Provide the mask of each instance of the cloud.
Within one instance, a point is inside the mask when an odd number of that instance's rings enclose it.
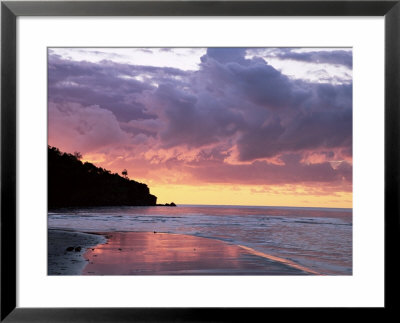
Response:
[[[126,133],[122,131],[116,118],[110,111],[101,108],[95,105],[86,107],[76,103],[60,104],[51,102],[49,105],[49,144],[56,146],[65,151],[70,152],[78,151],[88,153],[106,147],[123,145],[129,139]]]
[[[338,168],[334,169],[329,162],[323,162],[312,164],[307,164],[301,163],[301,155],[297,154],[288,154],[281,157],[284,163],[281,165],[272,164],[265,161],[255,161],[250,164],[238,165],[227,165],[220,161],[211,164],[200,161],[189,164],[192,168],[192,175],[204,182],[217,183],[234,183],[238,184],[243,183],[255,185],[277,185],[290,183],[291,184],[331,183],[351,185],[352,177],[352,166],[346,162],[342,162]],[[192,166],[197,163],[197,167]]]
[[[240,103],[240,109],[246,120],[236,127],[240,133],[237,142],[241,161],[273,156],[285,152],[294,152],[303,150],[332,148],[340,146],[351,147],[352,129],[352,85],[312,84],[302,81],[291,80],[264,61],[256,58],[246,60],[238,55],[241,51],[232,50],[235,54],[225,55],[229,48],[220,51],[214,49],[211,56],[202,57],[204,78],[214,80],[213,88],[221,88],[227,99],[229,94],[232,102],[226,106],[235,106]],[[223,53],[225,57],[224,64],[220,64],[221,59],[217,58]],[[218,82],[223,82],[223,86],[218,86]],[[213,59],[216,55],[218,62]]]
[[[244,48],[208,48],[207,50],[207,54],[202,57],[201,60],[203,63],[207,61],[207,58],[211,58],[217,61],[222,64],[234,62],[241,64],[246,64],[246,60],[245,57],[246,53],[246,49]]]
[[[113,149],[124,156],[118,160],[118,167],[133,161],[141,164],[142,169],[154,167],[184,173],[183,178],[195,181],[252,184],[319,183],[334,183],[338,186],[351,184],[352,132],[352,84],[316,83],[291,78],[267,63],[264,59],[256,55],[246,59],[247,48],[210,48],[200,59],[199,70],[187,71],[169,67],[144,66],[110,61],[102,61],[98,63],[65,59],[51,53],[49,59],[49,137],[57,147],[57,140],[71,151],[79,150],[92,152],[107,147],[111,157]],[[348,58],[351,52],[332,51],[299,53],[280,49],[274,52],[276,56],[306,61],[321,62],[350,66]],[[153,50],[153,57],[158,52]]]
[[[158,111],[160,117],[165,121],[166,127],[159,133],[161,141],[164,147],[171,147],[183,145],[187,147],[199,147],[215,143],[224,138],[227,138],[235,134],[237,130],[243,122],[241,114],[232,110],[226,109],[222,102],[211,94],[207,92],[200,92],[196,95],[180,89],[172,83],[169,83],[160,85],[153,95],[153,104],[160,107]]]
[[[272,52],[274,57],[281,59],[293,60],[298,61],[312,63],[317,64],[321,64],[325,63],[335,65],[342,65],[352,70],[353,61],[352,56],[352,52],[347,50],[328,50],[324,51],[322,50],[314,51],[298,52],[291,48],[279,48]]]
[[[138,67],[126,64],[120,64],[109,61],[103,61],[99,63],[94,63],[83,61],[79,62],[61,59],[56,55],[50,55],[49,62],[49,100],[55,102],[72,102],[84,105],[97,105],[102,108],[109,110],[116,116],[119,121],[127,121],[137,119],[146,119],[154,117],[146,113],[146,108],[139,101],[141,95],[146,91],[154,89],[154,86],[149,82],[144,82],[134,78],[146,74],[150,76],[155,75],[162,78],[163,74],[172,75],[179,75],[183,73],[176,69],[170,68]]]

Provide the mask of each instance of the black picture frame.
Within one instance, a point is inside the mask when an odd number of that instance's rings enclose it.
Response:
[[[1,321],[8,322],[182,322],[193,321],[233,322],[244,316],[250,318],[262,317],[266,310],[279,312],[286,311],[288,308],[250,308],[76,308],[16,308],[17,291],[16,286],[16,194],[17,190],[16,183],[16,137],[17,133],[16,114],[16,19],[20,16],[384,16],[385,22],[385,217],[385,308],[375,309],[379,316],[385,311],[396,309],[397,287],[399,283],[398,275],[394,261],[398,254],[400,221],[399,216],[399,163],[400,151],[399,147],[400,69],[400,0],[392,1],[379,1],[105,1],[69,2],[45,1],[41,2],[5,1],[1,3]],[[324,309],[330,312],[330,319],[336,315],[332,309]],[[305,309],[292,309],[303,315]]]

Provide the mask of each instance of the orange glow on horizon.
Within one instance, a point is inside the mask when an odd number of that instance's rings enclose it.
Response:
[[[128,177],[133,180],[144,183],[149,187],[151,194],[157,196],[157,203],[161,204],[173,202],[177,204],[222,205],[280,206],[299,207],[352,208],[352,190],[335,187],[330,188],[318,183],[314,185],[295,184],[275,185],[255,185],[235,183],[220,184],[214,183],[207,184],[196,181],[183,172],[177,173],[175,169],[168,170],[161,168],[147,169],[145,177],[139,175],[145,169],[137,165],[133,167],[126,166],[123,157],[113,161],[109,160],[105,154],[84,154],[81,162],[90,162],[97,166],[107,169],[114,173],[121,173],[122,169],[128,169]]]
[[[241,205],[264,206],[281,206],[304,207],[352,208],[352,192],[317,193],[319,191],[309,192],[307,188],[302,186],[288,188],[284,186],[275,186],[266,191],[263,187],[243,185],[157,185],[155,184],[150,186],[150,192],[158,197],[157,203],[168,203],[173,202],[177,204],[192,204],[215,205]]]

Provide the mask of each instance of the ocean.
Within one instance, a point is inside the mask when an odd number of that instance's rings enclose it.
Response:
[[[179,205],[175,207],[165,207],[161,206],[153,207],[105,207],[70,209],[61,209],[48,213],[48,229],[64,229],[88,232],[131,231],[140,232],[157,232],[183,234],[220,240],[232,244],[251,248],[258,252],[289,260],[323,275],[352,275],[352,209],[283,207],[244,206]]]

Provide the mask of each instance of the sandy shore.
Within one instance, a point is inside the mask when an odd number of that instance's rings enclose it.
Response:
[[[59,230],[54,230],[48,229],[48,275],[81,275],[82,272],[88,261],[83,256],[87,248],[96,246],[107,241],[103,236],[83,233]],[[67,251],[67,248],[73,248],[73,251]]]
[[[222,241],[187,235],[149,232],[101,232],[92,234],[59,230],[48,230],[48,275],[297,275],[318,274],[289,261],[265,254],[244,246],[230,244]]]
[[[89,248],[83,256],[89,261],[81,274],[86,275],[295,275],[314,274],[305,268],[290,262],[258,252],[249,248],[230,244],[217,240],[198,237],[188,235],[146,232],[103,232],[102,235],[107,236],[107,243],[100,245],[93,249]]]

